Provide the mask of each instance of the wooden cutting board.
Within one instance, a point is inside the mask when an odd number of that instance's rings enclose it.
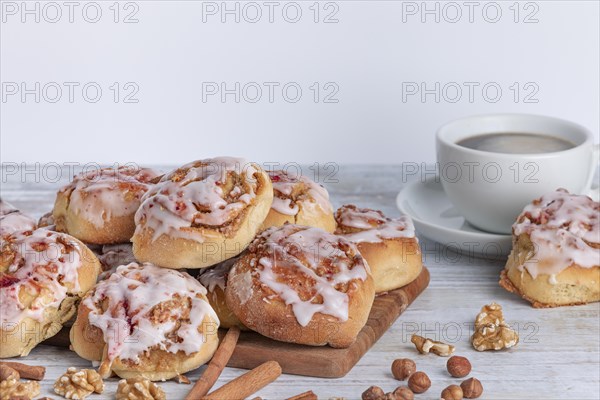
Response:
[[[347,349],[335,349],[327,346],[317,347],[278,342],[253,332],[242,332],[239,341],[227,366],[247,369],[251,369],[269,360],[275,360],[280,364],[284,373],[289,374],[329,378],[337,378],[345,376],[363,356],[368,351],[424,289],[428,286],[430,278],[428,270],[424,267],[422,272],[413,282],[401,288],[376,297],[366,325],[359,334],[356,341]]]
[[[265,337],[253,332],[242,332],[234,352],[228,364],[229,367],[251,369],[267,361],[274,360],[280,364],[284,373],[289,374],[328,378],[339,378],[345,376],[363,356],[389,328],[406,309],[423,291],[429,284],[430,276],[427,269],[423,268],[422,273],[411,283],[401,288],[376,297],[367,323],[351,346],[345,349],[335,349],[327,346],[315,347],[279,342]],[[63,329],[59,334],[47,340],[45,344],[66,347],[70,346],[68,329]]]

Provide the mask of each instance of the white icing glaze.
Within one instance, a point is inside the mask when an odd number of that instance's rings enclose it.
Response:
[[[186,228],[199,226],[220,227],[232,222],[252,202],[256,195],[258,166],[239,158],[222,157],[191,162],[167,174],[143,197],[141,205],[135,216],[137,235],[145,228],[152,228],[154,241],[163,234],[195,240],[200,242],[204,240],[202,234]],[[221,187],[231,177],[240,176],[241,180],[226,194]]]
[[[415,238],[415,229],[412,221],[410,217],[405,215],[393,219],[385,216],[381,211],[364,208],[359,208],[353,205],[344,205],[336,211],[335,217],[338,227],[336,233],[355,243],[368,242],[380,242],[384,239],[409,238]]]
[[[301,209],[320,208],[323,212],[332,213],[332,208],[327,190],[322,186],[305,176],[296,174],[281,170],[268,171],[273,184],[274,194],[273,202],[271,208],[280,213],[285,215],[296,216]],[[305,188],[297,198],[291,198],[295,187],[299,186],[304,186]],[[299,203],[302,205],[300,208]]]
[[[5,201],[0,198],[0,215],[3,215],[18,211],[19,210],[10,203]]]
[[[234,257],[220,263],[213,267],[201,269],[197,278],[204,287],[208,289],[209,292],[213,292],[216,287],[218,287],[222,290],[225,291],[227,277],[230,270],[233,265],[237,261],[239,257]]]
[[[26,317],[41,321],[44,315],[44,311],[49,307],[57,308],[69,293],[75,293],[80,290],[78,270],[83,262],[80,245],[67,235],[42,229],[31,231],[16,232],[4,241],[2,249],[3,255],[15,254],[10,265],[0,276],[0,312],[2,324],[7,323],[17,323]],[[36,297],[28,307],[21,303],[18,296],[21,289]]]
[[[528,234],[534,246],[534,252],[533,257],[520,266],[521,271],[524,267],[534,279],[540,274],[555,275],[571,265],[576,264],[584,268],[592,268],[600,265],[600,249],[589,245],[600,243],[600,203],[594,201],[587,196],[573,195],[564,190],[558,190],[545,195],[526,206],[513,226],[514,235]],[[551,283],[556,282],[555,278],[550,280]]]
[[[15,212],[0,216],[0,235],[3,236],[19,231],[27,231],[36,229],[36,222],[30,217],[20,212]]]
[[[249,301],[253,294],[253,281],[251,271],[247,271],[237,278],[243,283],[240,286],[241,289],[236,292],[236,294],[242,305]]]
[[[18,231],[27,231],[36,229],[36,221],[29,216],[21,212],[9,203],[0,199],[0,236],[4,237]]]
[[[219,321],[213,310],[205,299],[206,289],[196,280],[186,273],[158,267],[148,263],[142,264],[133,263],[119,267],[108,279],[98,283],[85,298],[82,304],[90,309],[89,323],[103,331],[104,341],[107,345],[107,355],[103,363],[104,368],[109,368],[117,357],[138,363],[140,355],[157,348],[170,353],[182,352],[188,355],[199,351],[206,340],[204,332],[216,333]],[[189,299],[189,317],[183,318],[181,306],[163,307],[160,315],[166,319],[162,322],[153,323],[150,317],[156,306],[164,305],[174,298]],[[213,319],[215,325],[211,328],[202,324],[206,315]],[[105,312],[100,307],[102,302],[109,302]]]
[[[370,273],[368,266],[354,245],[342,237],[334,235],[317,228],[287,224],[281,227],[268,229],[261,234],[251,246],[260,246],[259,254],[267,253],[258,260],[259,267],[253,269],[253,273],[257,274],[259,281],[277,294],[286,305],[291,305],[296,319],[301,326],[307,326],[316,313],[327,314],[345,322],[348,318],[349,298],[346,292],[338,290],[337,286],[349,284],[356,280],[365,281]],[[311,299],[303,300],[297,291],[285,282],[286,271],[295,274],[299,273],[313,281],[312,289]],[[313,302],[318,295],[322,297],[322,302]]]
[[[113,217],[125,216],[134,213],[139,207],[141,198],[152,185],[150,181],[159,175],[156,171],[146,168],[139,169],[124,166],[116,168],[108,168],[96,169],[76,175],[71,183],[59,190],[69,196],[69,209],[87,220],[99,228],[104,226],[105,221]]]

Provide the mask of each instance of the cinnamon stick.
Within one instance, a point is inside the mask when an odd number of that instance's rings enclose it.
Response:
[[[0,365],[0,381],[4,381],[6,380],[13,379],[18,381],[20,378],[20,376],[18,372],[12,368],[8,366],[4,365]]]
[[[205,371],[192,388],[184,400],[196,400],[201,398],[206,395],[213,386],[227,364],[236,346],[240,333],[239,327],[233,327],[229,329],[218,348]]]
[[[316,394],[311,390],[304,392],[289,398],[286,400],[318,400],[318,398]]]
[[[266,386],[278,378],[282,372],[280,365],[275,361],[268,361],[242,375],[226,384],[204,397],[203,400],[213,400],[232,399],[230,400],[244,399]]]
[[[21,378],[35,380],[40,381],[44,379],[46,368],[42,366],[32,366],[18,362],[14,362],[2,361],[0,365],[5,365],[17,371]]]

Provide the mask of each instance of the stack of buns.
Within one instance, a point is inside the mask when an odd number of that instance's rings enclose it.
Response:
[[[37,343],[56,332],[76,313],[71,332],[72,349],[85,359],[99,362],[101,376],[115,374],[123,378],[142,377],[152,380],[168,379],[200,366],[211,358],[218,344],[217,328],[237,326],[280,341],[316,346],[328,345],[341,348],[350,346],[365,325],[376,295],[408,284],[418,276],[422,268],[420,249],[409,218],[389,219],[379,211],[347,205],[335,212],[326,189],[307,177],[286,171],[266,171],[255,163],[229,156],[192,162],[163,175],[148,168],[106,168],[81,174],[58,192],[53,212],[36,222],[3,203],[1,218],[13,221],[2,233],[2,316],[10,323],[25,321],[44,333],[37,338],[2,352],[1,357],[26,354]],[[57,243],[62,252],[52,271],[29,261],[22,242],[37,251],[44,251],[40,243]],[[44,278],[40,294],[32,297],[27,287],[30,270]],[[19,332],[2,332],[2,339],[19,340]]]

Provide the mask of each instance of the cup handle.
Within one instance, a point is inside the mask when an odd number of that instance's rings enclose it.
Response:
[[[600,187],[599,182],[594,180],[597,174],[598,168],[600,164],[600,144],[595,144],[593,150],[593,154],[591,166],[590,171],[590,176],[588,184],[585,186],[589,189],[585,193],[595,201],[599,201],[600,197]]]

